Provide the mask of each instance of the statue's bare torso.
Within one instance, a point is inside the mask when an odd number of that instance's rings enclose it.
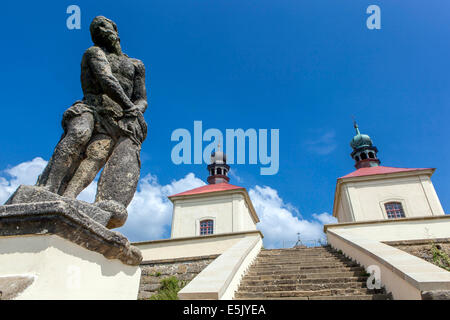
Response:
[[[93,54],[106,57],[112,74],[119,82],[127,97],[131,99],[133,91],[135,72],[135,65],[141,61],[133,59],[123,54],[119,55],[115,53],[108,53],[98,47],[90,47],[83,56],[81,67],[81,83],[84,95],[92,94],[96,95],[101,94],[106,94],[106,93],[97,77],[91,70],[90,64],[95,62],[89,61]]]

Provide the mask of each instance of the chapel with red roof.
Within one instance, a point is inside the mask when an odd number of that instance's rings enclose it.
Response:
[[[219,150],[212,153],[211,158],[211,162],[207,167],[209,174],[207,181],[207,185],[173,195],[169,197],[173,204],[173,209],[171,233],[171,238],[177,238],[203,236],[217,234],[226,234],[239,233],[257,230],[256,224],[260,221],[247,192],[245,188],[233,185],[229,183],[228,173],[230,169],[226,162],[226,154],[221,151],[219,146]]]
[[[431,181],[431,177],[435,170],[434,168],[399,168],[382,166],[377,154],[379,150],[373,144],[372,140],[368,135],[360,133],[358,126],[355,121],[354,126],[356,133],[350,143],[353,150],[350,156],[354,159],[356,170],[344,176],[337,179],[334,201],[333,214],[337,219],[339,223],[389,219],[407,218],[428,216],[445,215],[442,206]]]

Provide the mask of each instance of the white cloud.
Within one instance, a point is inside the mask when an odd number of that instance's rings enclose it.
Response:
[[[128,209],[129,215],[125,225],[117,230],[125,235],[132,241],[141,241],[159,239],[170,236],[170,230],[172,215],[172,204],[167,197],[171,195],[201,186],[205,184],[202,180],[196,177],[193,173],[189,173],[185,177],[165,185],[160,184],[156,176],[150,174],[140,179],[136,193]],[[267,186],[256,186],[248,191],[260,219],[258,227],[264,234],[264,244],[266,248],[291,246],[296,242],[298,232],[300,232],[302,240],[316,240],[325,238],[322,229],[324,224],[337,222],[329,213],[313,214],[311,220],[303,219],[297,209],[292,205],[283,201],[276,190]],[[34,185],[38,176],[46,166],[46,161],[38,157],[31,161],[25,162],[3,171],[0,177],[0,203],[4,203],[20,184]],[[90,202],[94,202],[97,184],[96,180],[80,194],[79,199]]]
[[[30,161],[24,162],[9,169],[4,170],[0,173],[4,173],[4,177],[0,176],[0,204],[3,204],[17,188],[20,184],[30,185],[34,185],[36,182],[38,177],[46,166],[47,162],[43,158],[37,157]]]
[[[319,136],[306,142],[307,147],[309,151],[316,153],[320,155],[325,155],[329,154],[334,151],[337,147],[337,144],[335,138],[335,133],[334,130],[323,133]]]
[[[173,180],[170,184],[164,185],[160,185],[157,180],[157,177],[149,174],[139,181],[138,189],[128,209],[128,218],[124,226],[117,230],[125,235],[132,241],[141,241],[159,239],[170,236],[170,229],[172,217],[172,204],[167,196],[199,187],[205,184],[202,180],[196,177],[193,173],[189,173],[183,178],[179,180]]]
[[[323,212],[325,213],[317,214],[313,214],[313,217],[318,220],[323,224],[328,224],[337,223],[337,219],[331,215],[327,213]]]
[[[230,172],[229,170],[228,175],[234,180],[235,180],[240,183],[241,182],[243,182],[243,179],[237,174],[237,170],[235,169],[230,169]]]
[[[258,214],[260,219],[258,227],[264,235],[264,247],[269,248],[292,247],[295,243],[297,239],[297,233],[300,233],[300,238],[306,242],[312,240],[324,240],[325,236],[323,232],[323,224],[334,221],[333,217],[327,213],[323,213],[319,215],[314,214],[312,220],[307,220],[300,217],[297,209],[290,204],[286,203],[279,196],[277,191],[267,186],[262,187],[256,186],[249,190],[249,195]]]
[[[4,170],[1,172],[4,176],[0,176],[0,204],[3,204],[17,188],[20,185],[35,185],[39,176],[42,172],[47,164],[47,161],[39,157],[33,158],[33,160],[21,163],[9,169]],[[78,199],[93,203],[95,197],[97,181],[93,181],[79,196]]]

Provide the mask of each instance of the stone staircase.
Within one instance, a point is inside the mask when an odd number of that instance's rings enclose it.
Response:
[[[367,289],[366,282],[368,277],[364,268],[334,250],[329,246],[323,247],[262,250],[244,276],[235,295],[234,299],[270,299],[293,300],[383,300],[390,299],[390,295],[386,294],[384,289]]]

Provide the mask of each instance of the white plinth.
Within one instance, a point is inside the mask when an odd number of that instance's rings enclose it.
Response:
[[[7,277],[32,277],[35,281],[13,299],[130,299],[137,300],[141,271],[139,267],[125,264],[117,259],[108,259],[98,252],[88,250],[56,235],[22,235],[18,236],[0,237],[0,278]]]

